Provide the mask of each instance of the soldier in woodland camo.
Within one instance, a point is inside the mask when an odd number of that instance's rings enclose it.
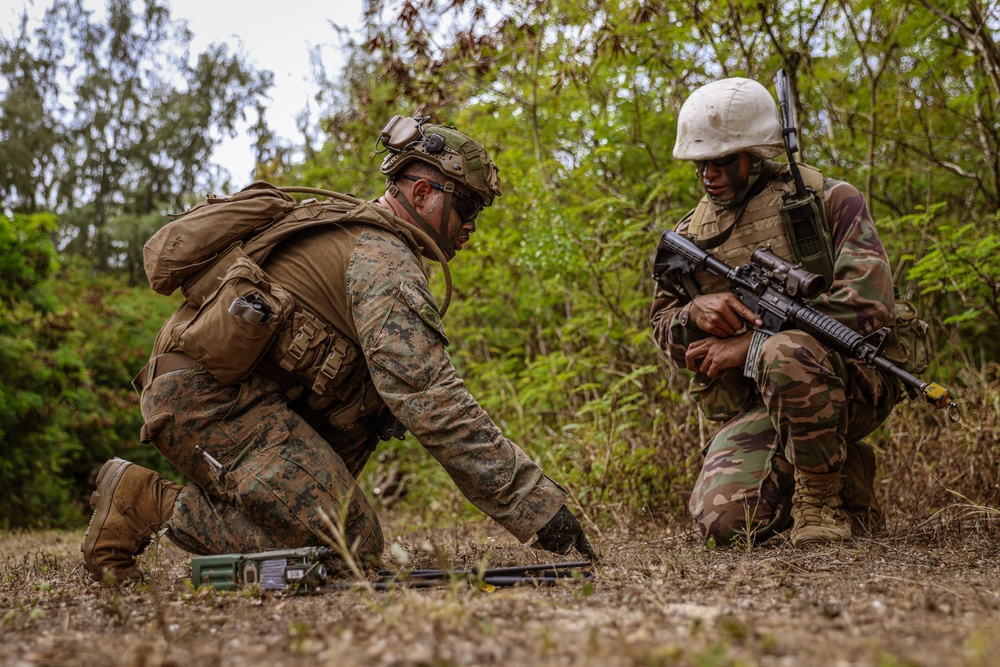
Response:
[[[377,517],[355,481],[374,448],[385,417],[394,415],[444,467],[466,497],[523,542],[537,534],[540,547],[563,554],[574,547],[589,558],[596,558],[577,520],[564,504],[567,492],[547,476],[516,444],[508,440],[465,388],[447,354],[448,339],[420,257],[426,252],[398,220],[420,227],[449,259],[470,239],[478,213],[502,193],[496,166],[478,143],[451,127],[425,124],[425,119],[395,117],[379,141],[388,152],[381,171],[387,176],[387,192],[375,202],[362,202],[336,223],[300,232],[274,249],[262,267],[271,279],[292,294],[300,308],[255,371],[240,383],[225,385],[179,350],[169,331],[193,313],[182,307],[160,331],[150,363],[137,379],[142,388],[143,442],[151,443],[192,482],[182,488],[145,469],[117,458],[103,466],[93,498],[95,512],[82,547],[86,567],[97,579],[109,573],[122,580],[142,576],[134,558],[159,529],[185,550],[199,555],[327,545],[331,528],[322,515],[343,519],[344,534],[357,559],[377,563],[384,543]]]
[[[692,393],[706,416],[725,423],[704,452],[704,462],[688,505],[704,535],[725,543],[738,539],[763,540],[791,526],[790,540],[796,546],[849,539],[857,530],[869,530],[880,524],[881,513],[874,491],[875,462],[873,450],[860,440],[886,420],[901,391],[897,382],[860,362],[835,353],[807,334],[793,329],[769,337],[752,329],[760,321],[727,290],[725,281],[698,271],[683,294],[657,287],[650,318],[658,345],[676,365],[693,371]],[[693,92],[680,111],[674,157],[693,161],[706,195],[694,210],[682,219],[676,230],[733,267],[746,263],[753,249],[768,244],[785,259],[795,261],[778,209],[785,194],[794,190],[787,165],[769,161],[783,150],[778,108],[764,86],[747,79],[734,78],[713,82]],[[801,165],[803,175],[819,196],[832,239],[834,266],[833,285],[810,305],[864,335],[891,324],[894,300],[890,265],[861,194],[847,183],[825,178],[817,170]]]

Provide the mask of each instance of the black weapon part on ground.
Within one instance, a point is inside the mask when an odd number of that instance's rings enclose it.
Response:
[[[591,569],[594,563],[587,561],[580,562],[544,564],[477,570],[404,570],[398,571],[380,570],[371,581],[337,582],[322,586],[319,590],[349,590],[369,588],[376,590],[390,590],[396,588],[425,588],[443,586],[458,582],[499,587],[527,586],[536,587],[547,587],[561,584],[594,579],[595,574]]]

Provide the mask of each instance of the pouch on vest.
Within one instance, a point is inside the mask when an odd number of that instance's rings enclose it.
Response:
[[[358,347],[338,331],[304,309],[298,309],[280,331],[268,359],[304,383],[310,391],[309,406],[320,409],[332,402],[335,392],[352,374],[358,354]],[[303,378],[311,378],[311,384]],[[316,401],[326,401],[317,405]]]
[[[895,322],[882,355],[895,365],[915,375],[919,375],[925,371],[929,362],[930,354],[929,327],[928,323],[919,318],[917,311],[911,302],[904,300],[896,300],[893,313]]]
[[[220,383],[229,384],[238,382],[250,374],[271,345],[284,321],[294,309],[294,299],[287,291],[269,280],[265,273],[250,259],[242,256],[236,258],[222,275],[215,289],[205,295],[195,316],[188,321],[179,323],[170,331],[171,338],[180,349],[206,368]]]
[[[369,376],[359,375],[356,380],[341,388],[340,397],[336,405],[330,409],[323,411],[327,421],[334,427],[345,431],[349,429],[361,419],[377,414],[383,405],[381,398]],[[319,409],[319,404],[310,398],[307,402],[310,406]]]

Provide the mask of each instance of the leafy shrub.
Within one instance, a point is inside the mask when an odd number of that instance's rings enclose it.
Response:
[[[127,452],[132,459],[156,467],[160,456],[148,448],[136,448],[141,418],[129,380],[145,361],[156,330],[172,306],[169,300],[149,298],[150,290],[121,288],[113,277],[96,277],[78,261],[60,265],[50,236],[56,221],[48,215],[0,217],[0,372],[0,486],[6,490],[0,499],[0,524],[7,527],[64,526],[82,523],[92,485],[90,477],[94,467],[115,454]]]

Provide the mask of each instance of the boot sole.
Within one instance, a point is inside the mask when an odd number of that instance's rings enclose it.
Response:
[[[840,535],[836,536],[826,535],[822,536],[818,535],[813,535],[804,537],[790,538],[790,542],[793,548],[806,548],[814,546],[825,546],[844,543],[853,539],[853,534],[849,534],[845,536]]]
[[[91,506],[94,510],[81,548],[86,569],[99,581],[103,576],[104,571],[94,560],[93,551],[96,545],[97,538],[110,512],[115,490],[126,469],[133,464],[120,458],[113,458],[104,464],[98,474],[96,482],[96,488],[91,497]],[[107,492],[102,495],[101,490],[107,483]]]

